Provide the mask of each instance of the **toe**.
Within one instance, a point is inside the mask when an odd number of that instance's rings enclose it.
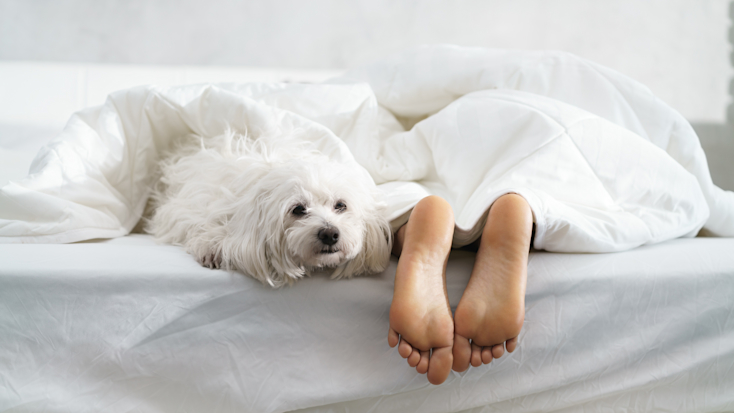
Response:
[[[453,370],[458,372],[462,372],[468,369],[470,361],[471,353],[471,345],[468,339],[463,337],[458,334],[455,334],[454,342],[452,350],[453,358]]]
[[[410,367],[416,367],[421,359],[421,354],[418,350],[414,348],[411,353],[407,359],[408,363]]]
[[[390,347],[395,347],[399,342],[399,335],[396,331],[391,328],[389,328],[388,337],[388,343]]]
[[[416,367],[416,371],[421,374],[425,374],[428,371],[429,367],[429,352],[427,351],[421,351],[420,354],[420,360],[417,365]]]
[[[406,341],[405,340],[401,338],[400,342],[398,346],[398,351],[400,355],[404,358],[408,358],[412,352],[413,350],[412,346]]]
[[[507,351],[511,353],[514,351],[517,345],[518,341],[517,337],[514,337],[513,339],[507,340],[505,346]]]
[[[481,353],[481,357],[483,364],[488,364],[493,360],[493,356],[491,351],[491,347],[487,346],[485,346],[484,348],[483,346]]]
[[[452,346],[448,346],[440,348],[433,349],[430,359],[427,378],[431,384],[437,385],[443,383],[447,378],[451,370],[453,362]]]
[[[481,352],[481,347],[477,345],[472,342],[471,347],[471,365],[475,367],[479,367],[482,363]]]
[[[491,351],[494,358],[500,358],[504,353],[504,348],[503,343],[501,344],[493,345]]]

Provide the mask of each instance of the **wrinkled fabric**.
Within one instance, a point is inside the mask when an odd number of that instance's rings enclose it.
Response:
[[[529,256],[525,322],[515,351],[486,365],[451,374],[443,385],[433,386],[386,343],[396,259],[383,274],[336,281],[320,274],[300,281],[290,288],[274,290],[240,274],[203,268],[179,247],[156,244],[149,236],[133,235],[101,242],[69,245],[3,245],[0,254],[0,412],[139,412],[276,413],[302,409],[308,412],[359,412],[432,413],[470,410],[474,412],[607,412],[612,411],[697,413],[734,411],[734,239],[716,238],[679,239],[615,254],[565,254],[533,252]],[[453,309],[457,305],[471,273],[475,254],[454,250],[447,268],[447,293]]]
[[[153,180],[156,160],[175,138],[186,134],[219,135],[228,125],[255,138],[272,136],[276,127],[296,130],[335,160],[366,169],[386,193],[388,219],[403,223],[413,206],[427,194],[441,195],[452,205],[456,219],[455,247],[468,244],[478,237],[489,206],[502,194],[519,193],[530,203],[536,224],[535,248],[563,252],[610,252],[695,234],[705,225],[711,234],[734,237],[734,194],[713,186],[702,149],[690,125],[643,86],[611,70],[566,53],[509,51],[441,46],[419,48],[355,70],[327,84],[251,84],[199,85],[170,88],[142,87],[113,93],[104,105],[75,113],[62,133],[37,154],[28,177],[0,188],[0,242],[64,242],[123,236],[139,221]]]

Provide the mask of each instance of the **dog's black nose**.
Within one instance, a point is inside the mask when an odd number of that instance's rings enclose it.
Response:
[[[321,229],[318,233],[318,237],[322,243],[329,246],[333,245],[337,242],[339,237],[339,232],[337,228],[331,227]]]

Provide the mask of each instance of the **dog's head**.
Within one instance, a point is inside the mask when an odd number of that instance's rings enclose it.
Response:
[[[291,283],[309,272],[324,269],[333,269],[332,278],[340,278],[365,273],[382,272],[388,265],[392,242],[392,235],[389,224],[381,213],[380,193],[368,175],[357,167],[331,161],[326,156],[311,154],[307,156],[288,157],[258,162],[250,162],[240,184],[234,183],[233,188],[246,188],[238,197],[241,203],[228,224],[230,235],[224,244],[222,252],[224,261],[266,283],[275,287]]]

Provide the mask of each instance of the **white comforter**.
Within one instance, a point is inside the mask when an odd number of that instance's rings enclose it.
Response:
[[[418,200],[428,194],[440,194],[454,206],[457,228],[455,244],[463,245],[478,237],[485,211],[498,196],[511,191],[522,195],[530,202],[537,226],[534,247],[551,251],[601,252],[622,250],[678,237],[695,235],[703,226],[715,235],[734,236],[734,194],[713,186],[702,149],[690,125],[643,86],[611,70],[565,53],[505,51],[447,46],[422,47],[351,72],[327,84],[230,84],[185,86],[165,89],[151,86],[124,90],[110,95],[106,103],[74,114],[61,134],[39,152],[27,178],[0,188],[0,242],[69,242],[126,235],[135,226],[144,209],[157,158],[173,139],[192,132],[206,136],[220,134],[228,125],[256,137],[271,135],[274,128],[293,127],[303,129],[316,146],[339,162],[358,162],[386,192],[389,218],[399,225]]]

